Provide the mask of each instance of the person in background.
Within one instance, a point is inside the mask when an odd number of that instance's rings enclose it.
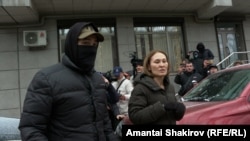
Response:
[[[124,72],[124,75],[126,79],[131,80],[132,75],[132,71],[126,71],[128,72]]]
[[[185,112],[185,107],[183,103],[177,102],[175,95],[175,91],[173,86],[169,80],[169,74],[170,68],[168,56],[165,52],[158,50],[152,50],[147,56],[144,60],[143,67],[144,67],[144,71],[134,83],[134,88],[131,95],[129,102],[129,118],[133,124],[151,124],[171,125],[175,125],[177,120],[180,120],[183,116]]]
[[[113,82],[113,84],[116,88],[118,92],[122,94],[120,99],[118,103],[116,104],[118,108],[118,112],[114,113],[116,115],[115,132],[120,137],[122,137],[122,126],[124,122],[124,120],[128,119],[128,102],[130,98],[132,90],[133,90],[133,74],[130,78],[129,75],[130,73],[123,72],[122,68],[118,66],[117,66],[113,68],[113,75],[117,78],[117,82]],[[136,76],[138,75],[137,70],[137,69],[139,65],[136,65]],[[131,71],[131,75],[133,72],[134,71]]]
[[[209,74],[212,74],[218,72],[219,70],[216,64],[213,64],[208,67]]]
[[[198,74],[202,74],[203,68],[203,63],[204,59],[200,58],[199,57],[199,52],[197,51],[192,51],[192,57],[190,57],[190,53],[187,57],[188,61],[193,63],[194,68],[195,72],[200,73]]]
[[[119,100],[117,103],[118,108],[119,110],[119,114],[116,115],[117,121],[115,127],[117,126],[120,121],[121,120],[126,116],[128,116],[128,102],[130,98],[132,90],[133,90],[133,86],[130,80],[126,79],[124,75],[123,69],[119,66],[115,66],[113,69],[113,76],[117,78],[117,81],[114,81],[111,83],[116,90],[120,95]]]
[[[186,61],[187,63],[186,59],[185,62],[183,59],[182,64],[181,62],[177,70],[177,75],[181,75],[185,73],[184,72],[186,71]],[[177,92],[176,94],[176,98],[179,100],[181,100],[181,98],[178,94]],[[181,87],[181,85],[179,84],[180,89]]]
[[[184,59],[183,59],[179,65],[179,67],[177,69],[177,73],[180,74],[181,74],[186,71],[186,63],[190,61],[186,58]]]
[[[132,83],[134,82],[134,78],[135,80],[137,76],[138,77],[141,73],[142,74],[144,68],[143,67],[143,60],[141,59],[137,59],[136,64],[135,71],[135,75],[132,76],[130,80],[131,80],[131,84]]]
[[[233,65],[234,66],[238,66],[244,64],[241,60],[238,60],[234,62]]]
[[[205,48],[205,45],[201,42],[199,42],[196,47],[196,48],[198,51],[198,58],[200,58],[204,60],[204,59],[213,60],[214,59],[214,55],[210,49]]]
[[[20,120],[19,129],[21,132],[22,141],[63,141],[61,140],[68,141],[118,141],[120,140],[118,136],[114,134],[114,130],[112,128],[107,108],[107,92],[105,83],[103,77],[94,68],[95,61],[99,42],[102,42],[104,39],[103,35],[99,33],[97,28],[92,22],[77,22],[70,28],[65,41],[65,53],[61,62],[52,66],[42,69],[35,74],[27,90],[27,93],[25,98]]]
[[[189,62],[189,59],[185,58],[183,59],[182,60],[182,64],[187,64],[185,63]]]
[[[119,94],[118,94],[113,86],[105,76],[104,77],[102,73],[101,75],[103,78],[104,82],[105,82],[108,93],[107,98],[108,98],[108,102],[112,104],[114,104],[118,102],[119,100]]]
[[[113,130],[115,131],[116,127],[116,123],[117,119],[116,117],[119,113],[119,109],[117,105],[117,103],[119,100],[119,96],[120,96],[113,86],[106,77],[101,74],[106,84],[107,89],[108,93],[107,98],[107,107]]]
[[[180,63],[179,68],[178,66],[177,74],[181,75],[182,74],[186,71],[186,63]]]
[[[177,95],[176,95],[177,97],[182,96],[189,90],[194,86],[200,81],[201,81],[203,77],[199,73],[198,74],[195,70],[192,62],[187,62],[186,64],[186,68],[184,72],[180,74],[179,73],[175,76],[174,81],[175,83],[180,85],[181,86],[179,90]]]
[[[203,66],[201,74],[203,78],[207,77],[209,74],[209,65],[210,67],[213,63],[213,60],[209,59],[204,59],[203,62]]]
[[[136,74],[141,73],[143,73],[143,68],[144,70],[143,64],[143,60],[142,59],[138,59],[138,61],[136,67]]]

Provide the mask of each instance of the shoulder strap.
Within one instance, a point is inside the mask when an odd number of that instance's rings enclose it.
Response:
[[[116,90],[117,92],[119,88],[126,78],[122,80]]]

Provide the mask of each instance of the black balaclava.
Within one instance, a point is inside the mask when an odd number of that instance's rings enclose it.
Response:
[[[81,68],[82,71],[86,73],[91,71],[92,70],[93,70],[95,62],[97,52],[97,48],[99,47],[95,46],[91,46],[81,45],[76,46],[78,47],[78,55],[77,62],[78,60],[77,66]]]
[[[92,26],[95,31],[98,32],[98,29],[92,24],[94,23],[86,22],[79,22],[75,24],[70,28],[65,41],[65,53],[69,58],[82,72],[86,73],[90,73],[94,68],[95,61],[96,57],[97,51],[98,46],[89,46],[77,45],[79,35],[81,34],[81,30],[85,27],[88,26]]]
[[[196,49],[200,52],[204,52],[205,51],[205,47],[203,43],[198,43],[196,48],[198,48]]]

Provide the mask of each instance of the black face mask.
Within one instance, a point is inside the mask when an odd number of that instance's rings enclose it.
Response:
[[[88,73],[94,68],[97,51],[98,46],[97,48],[97,46],[92,46],[80,45],[76,46],[78,47],[78,55],[77,66],[81,68],[82,71]]]

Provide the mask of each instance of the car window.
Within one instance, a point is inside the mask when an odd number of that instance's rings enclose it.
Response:
[[[217,73],[209,76],[202,81],[201,81],[199,85],[191,90],[186,94],[183,96],[183,100],[186,101],[225,101],[234,99],[238,97],[244,88],[250,81],[250,70],[237,70],[239,71],[235,71],[224,73]]]

